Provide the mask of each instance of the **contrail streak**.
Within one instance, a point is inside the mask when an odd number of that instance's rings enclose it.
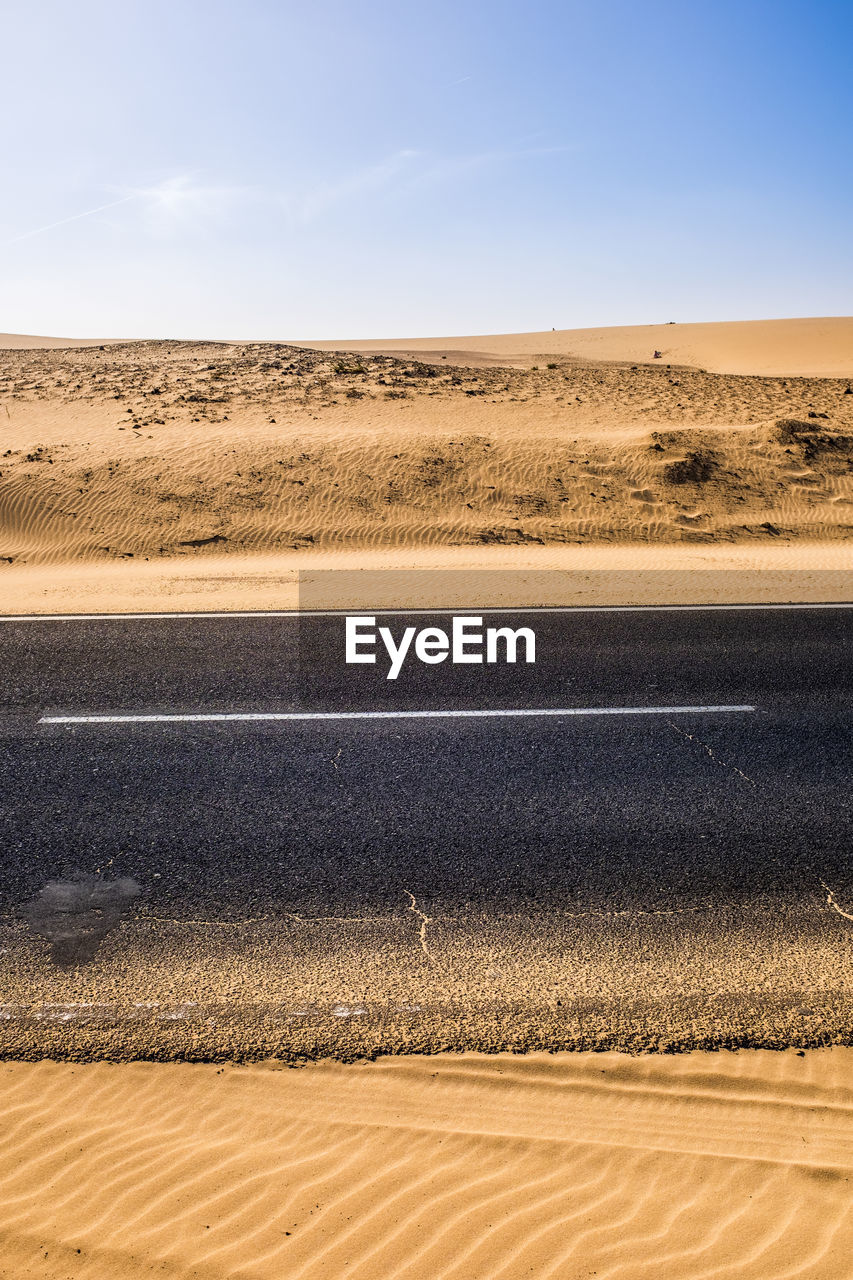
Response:
[[[4,245],[10,245],[75,221],[91,216],[100,212],[117,206],[138,198],[143,193],[135,192],[129,195],[116,200],[26,232],[20,234],[6,241]]]

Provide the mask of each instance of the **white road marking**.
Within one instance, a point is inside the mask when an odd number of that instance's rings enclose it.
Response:
[[[33,614],[0,616],[0,623],[163,620],[250,618],[296,620],[313,617],[339,617],[376,614],[384,616],[424,616],[460,614],[474,610],[478,613],[502,615],[523,614],[549,614],[665,612],[853,609],[852,601],[831,602],[788,602],[690,604],[528,606],[470,606],[385,609],[377,606],[321,610],[157,612],[67,614]]]
[[[515,717],[556,717],[639,715],[682,715],[706,713],[749,713],[758,710],[755,705],[699,705],[693,706],[575,707],[567,708],[493,709],[389,710],[362,711],[232,712],[213,713],[48,715],[40,717],[39,724],[71,725],[100,724],[246,722],[273,721],[318,721],[360,719],[369,720],[386,719]]]

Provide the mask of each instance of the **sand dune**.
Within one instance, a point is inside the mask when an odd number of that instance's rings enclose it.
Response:
[[[104,340],[55,337],[39,335],[31,335],[0,333],[0,350],[18,350],[59,349],[100,346]]]
[[[343,339],[291,340],[290,345],[313,349],[416,356],[463,365],[530,365],[538,358],[555,357],[583,361],[654,363],[654,352],[659,350],[661,361],[718,373],[774,376],[853,377],[853,317],[810,317],[789,319],[677,324],[673,323],[574,329],[546,329],[539,332],[448,337],[351,340]],[[65,338],[0,333],[0,349],[49,349],[117,345],[116,340]]]
[[[837,1049],[808,1054],[756,1052],[633,1058],[604,1054],[389,1059],[347,1067],[324,1062],[301,1070],[205,1065],[3,1064],[0,1100],[6,1136],[0,1150],[0,1275],[58,1280],[132,1280],[145,1276],[229,1280],[339,1277],[423,1280],[513,1280],[517,1277],[699,1279],[795,1277],[831,1280],[848,1276],[853,1237],[849,1184],[853,1170],[853,1050]]]
[[[656,349],[663,361],[717,373],[775,376],[853,377],[853,317],[830,317],[780,320],[649,325],[542,331],[531,333],[409,339],[317,341],[301,344],[319,349],[445,357],[449,362],[485,364],[515,363],[526,365],[550,357],[619,362],[653,362]]]
[[[702,373],[669,365],[582,364],[560,357],[531,369],[460,367],[385,356],[342,356],[268,344],[231,345],[162,342],[121,344],[93,349],[7,351],[0,360],[0,567],[176,560],[213,554],[289,556],[301,552],[356,552],[467,548],[471,566],[490,547],[542,548],[622,545],[632,557],[639,547],[848,541],[853,524],[853,396],[845,379],[738,376]]]

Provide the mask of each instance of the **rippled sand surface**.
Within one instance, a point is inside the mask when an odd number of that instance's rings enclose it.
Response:
[[[5,1063],[0,1068],[0,1276],[84,1280],[132,1280],[145,1276],[213,1280],[337,1277],[479,1280],[523,1277],[692,1278],[849,1277],[853,1247],[853,1049],[832,1049],[799,1055],[791,1051],[641,1056],[589,1054],[412,1057],[352,1065],[321,1063],[301,1069],[204,1065]]]
[[[13,566],[167,562],[208,556],[467,548],[470,563],[492,548],[542,549],[580,545],[774,546],[787,542],[849,540],[853,487],[848,461],[853,443],[853,391],[847,378],[713,373],[677,364],[581,360],[558,354],[536,366],[450,363],[430,353],[422,356],[312,351],[284,345],[147,342],[64,349],[0,349],[0,416],[4,442],[0,467],[0,573]]]

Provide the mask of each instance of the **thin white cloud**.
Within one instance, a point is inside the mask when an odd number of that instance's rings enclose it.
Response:
[[[116,198],[80,212],[22,232],[3,242],[4,248],[122,206],[133,206],[135,230],[151,235],[169,237],[224,219],[237,206],[278,207],[294,225],[309,225],[347,205],[379,196],[412,194],[424,188],[449,183],[483,167],[505,165],[524,158],[559,154],[572,149],[564,146],[520,146],[457,156],[438,155],[406,148],[343,175],[283,194],[257,187],[203,182],[190,172],[169,176],[155,183],[133,187],[113,187]]]
[[[233,185],[213,185],[197,181],[191,174],[183,174],[164,179],[155,185],[139,188],[135,193],[145,202],[149,209],[170,218],[181,219],[185,217],[217,212],[247,192],[247,188]]]
[[[237,199],[248,194],[248,189],[235,186],[203,184],[188,173],[166,178],[152,185],[133,188],[118,188],[123,192],[117,198],[94,207],[23,232],[5,241],[4,245],[12,245],[124,205],[134,204],[152,231],[167,232],[224,212]]]
[[[338,179],[325,181],[303,191],[284,194],[279,197],[279,203],[290,220],[299,224],[311,224],[345,204],[382,193],[401,193],[412,192],[424,187],[448,182],[476,169],[491,165],[499,165],[526,158],[563,153],[571,149],[564,146],[539,146],[501,149],[459,156],[437,156],[411,149],[401,150],[376,163],[367,165]]]
[[[42,234],[76,221],[90,217],[99,213],[139,198],[139,193],[132,193],[115,200],[39,227],[21,233],[4,242],[7,246]]]
[[[504,166],[520,160],[566,153],[572,149],[565,146],[543,146],[539,147],[520,147],[499,149],[452,157],[440,157],[412,177],[410,185],[414,189],[421,187],[446,183],[478,169]]]
[[[336,180],[322,182],[305,192],[286,194],[281,197],[282,206],[289,217],[295,222],[310,223],[341,204],[387,188],[396,182],[404,182],[418,154],[415,150],[403,149],[376,163],[365,166]]]

